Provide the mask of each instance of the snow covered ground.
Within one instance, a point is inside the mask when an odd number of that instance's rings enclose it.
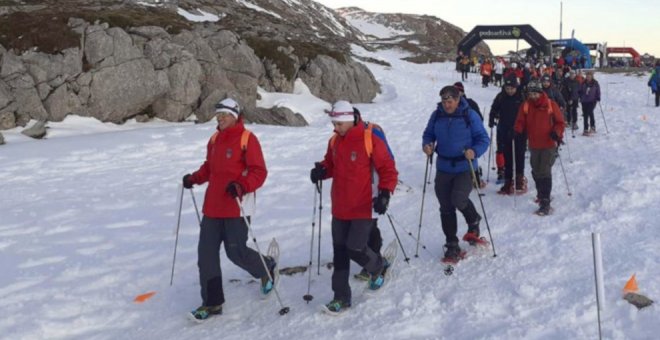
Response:
[[[307,273],[281,277],[279,293],[291,312],[281,317],[276,299],[260,302],[257,283],[222,255],[226,297],[225,314],[200,325],[192,324],[184,315],[200,303],[196,261],[198,229],[189,191],[185,192],[174,284],[169,286],[176,220],[178,187],[182,174],[196,170],[204,158],[205,146],[214,129],[214,122],[199,125],[157,122],[116,126],[74,116],[61,123],[51,123],[50,138],[36,142],[20,136],[17,130],[4,132],[8,144],[0,147],[0,334],[7,339],[323,339],[595,339],[598,334],[591,240],[591,231],[602,232],[605,276],[605,309],[602,314],[603,334],[606,339],[658,339],[660,314],[657,304],[639,312],[621,298],[621,290],[629,276],[636,272],[641,293],[657,300],[660,295],[660,258],[658,213],[660,205],[660,110],[648,105],[646,79],[633,76],[595,74],[603,89],[603,107],[610,133],[606,135],[601,112],[597,111],[598,136],[566,138],[569,144],[560,152],[572,194],[569,198],[559,162],[554,166],[554,216],[533,216],[535,190],[517,198],[497,196],[493,171],[483,199],[498,257],[486,252],[461,262],[452,276],[444,276],[439,261],[444,241],[439,221],[438,204],[431,190],[427,193],[421,242],[428,248],[414,258],[415,242],[407,233],[417,234],[425,160],[420,148],[422,131],[439,98],[438,89],[461,78],[450,63],[418,65],[400,61],[397,52],[382,52],[373,56],[391,62],[392,68],[368,64],[384,88],[375,103],[357,105],[367,120],[378,122],[385,130],[396,158],[401,180],[413,189],[396,191],[389,208],[411,263],[397,262],[395,277],[380,295],[367,297],[362,294],[363,283],[353,281],[354,305],[348,313],[336,318],[320,314],[318,306],[331,300],[330,269],[312,276],[311,293],[315,298],[307,305],[302,298],[307,291]],[[308,265],[314,192],[309,180],[309,168],[322,157],[332,127],[322,114],[323,105],[300,86],[294,95],[262,93],[264,107],[277,103],[301,109],[312,125],[302,128],[250,125],[261,141],[270,175],[260,192],[253,228],[262,251],[275,236],[281,245],[281,267]],[[325,183],[321,254],[322,264],[332,261],[329,207],[329,183]],[[493,87],[482,89],[476,76],[471,73],[465,92],[487,109],[498,90]],[[386,218],[379,219],[386,245],[395,236]],[[151,291],[157,294],[142,304],[133,303],[134,296]],[[196,187],[194,192],[201,205],[204,187]],[[459,217],[459,234],[466,230]]]

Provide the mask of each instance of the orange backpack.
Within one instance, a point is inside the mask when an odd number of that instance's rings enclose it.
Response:
[[[378,129],[383,130],[378,125],[371,123],[365,123],[367,124],[364,135],[364,142],[366,151],[369,158],[371,158],[373,151],[373,140],[372,142],[373,128],[375,127]],[[334,147],[335,142],[337,137],[337,133],[334,133],[330,140],[330,147]]]
[[[250,130],[245,129],[242,133],[240,143],[241,149],[244,153],[247,149],[247,146],[249,138],[251,134]],[[212,146],[215,142],[220,131],[216,131],[212,136],[210,142]]]

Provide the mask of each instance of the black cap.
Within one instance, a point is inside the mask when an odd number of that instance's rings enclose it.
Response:
[[[533,79],[528,83],[527,88],[528,92],[537,92],[542,93],[543,91],[543,89],[541,83],[537,80]]]
[[[516,87],[517,89],[518,85],[517,78],[513,77],[507,77],[504,81],[504,87],[508,87],[506,86],[512,87]]]

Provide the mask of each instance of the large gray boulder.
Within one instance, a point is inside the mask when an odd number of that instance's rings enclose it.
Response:
[[[169,83],[169,90],[164,98],[157,99],[153,105],[153,109],[157,117],[170,121],[182,121],[193,112],[201,93],[202,70],[200,64],[194,59],[190,53],[182,51],[179,57],[181,61],[173,65],[166,71]]]
[[[5,130],[13,128],[16,126],[15,117],[14,113],[13,112],[5,111],[1,111],[0,109],[0,130]]]
[[[294,126],[299,127],[308,125],[308,124],[302,115],[294,112],[288,108],[284,107],[274,107],[270,109],[258,108],[251,110],[245,110],[243,114],[246,121],[251,123],[255,123],[273,125]]]
[[[13,97],[10,91],[9,86],[1,80],[0,81],[0,109],[2,109],[8,106],[11,101],[12,103]]]
[[[113,54],[114,46],[112,37],[106,33],[107,25],[93,25],[87,27],[85,33],[84,50],[84,54],[88,63],[93,66],[95,66],[99,63]]]
[[[25,73],[26,71],[25,65],[23,63],[20,58],[15,55],[11,52],[7,52],[2,55],[2,61],[0,65],[0,78],[6,78],[18,74]]]
[[[149,106],[161,96],[165,94],[169,88],[167,75],[160,71],[156,72],[150,62],[145,59],[138,59],[112,67],[105,68],[93,74],[90,89],[90,95],[88,101],[88,114],[103,121],[122,122],[126,119],[139,113]]]
[[[17,88],[13,90],[13,94],[17,107],[15,113],[25,115],[33,119],[42,120],[48,120],[48,113],[44,107],[37,91],[33,86],[29,88]]]
[[[35,124],[28,128],[21,131],[21,133],[27,136],[37,139],[41,139],[46,136],[47,132],[47,125],[46,127],[47,122],[45,121],[39,121],[35,123]]]
[[[79,98],[72,91],[68,91],[68,86],[64,84],[58,88],[45,100],[44,105],[49,114],[48,119],[50,121],[61,121],[69,114],[79,114],[82,110],[82,106]]]
[[[370,102],[380,91],[380,86],[376,83],[372,81],[373,77],[369,70],[363,65],[354,61],[348,61],[346,65],[343,65],[336,60],[328,56],[320,55],[311,61],[307,67],[298,74],[308,87],[312,93],[327,101],[332,102],[342,99],[355,103],[364,102]]]

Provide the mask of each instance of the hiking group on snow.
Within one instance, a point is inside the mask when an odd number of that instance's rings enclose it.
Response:
[[[445,252],[441,261],[448,265],[457,264],[467,253],[459,246],[457,210],[462,214],[468,229],[462,238],[471,246],[491,246],[479,233],[482,217],[469,197],[473,189],[479,190],[485,186],[477,159],[489,151],[496,126],[496,163],[500,195],[519,195],[527,192],[527,180],[524,174],[526,153],[529,148],[531,172],[537,192],[538,216],[551,214],[552,169],[564,139],[564,129],[577,130],[577,106],[582,105],[584,136],[595,134],[594,110],[600,99],[600,87],[590,70],[585,75],[570,69],[546,67],[537,70],[528,63],[520,71],[515,62],[508,65],[499,60],[494,68],[497,82],[502,89],[493,99],[488,120],[489,134],[484,126],[484,119],[478,105],[466,96],[464,85],[460,82],[443,87],[440,92],[440,99],[423,132],[421,149],[427,158],[427,173],[435,154],[437,158],[434,190],[440,207],[440,220],[445,239]],[[393,155],[382,128],[376,124],[363,121],[360,112],[347,101],[339,100],[327,112],[334,129],[322,160],[314,163],[309,176],[318,194],[322,197],[322,181],[331,178],[333,269],[331,285],[334,296],[323,308],[326,313],[339,314],[351,306],[350,261],[357,263],[363,270],[354,277],[367,281],[366,290],[377,291],[386,283],[394,258],[381,252],[382,238],[372,211],[380,215],[387,214],[389,202],[398,182],[398,173]],[[198,263],[202,305],[189,315],[198,322],[222,313],[224,298],[219,250],[223,242],[228,259],[260,281],[261,294],[268,297],[273,290],[277,295],[278,259],[271,253],[264,255],[246,246],[250,230],[250,218],[256,205],[255,192],[265,182],[267,171],[258,137],[244,127],[239,103],[229,97],[216,104],[218,128],[207,144],[206,159],[198,170],[183,177],[183,187],[189,189],[196,185],[207,184],[198,244]],[[657,83],[660,63],[649,81],[658,102]],[[491,79],[488,71],[482,85],[487,86]],[[313,298],[309,294],[304,297],[307,302]],[[288,312],[288,306],[279,312]]]

